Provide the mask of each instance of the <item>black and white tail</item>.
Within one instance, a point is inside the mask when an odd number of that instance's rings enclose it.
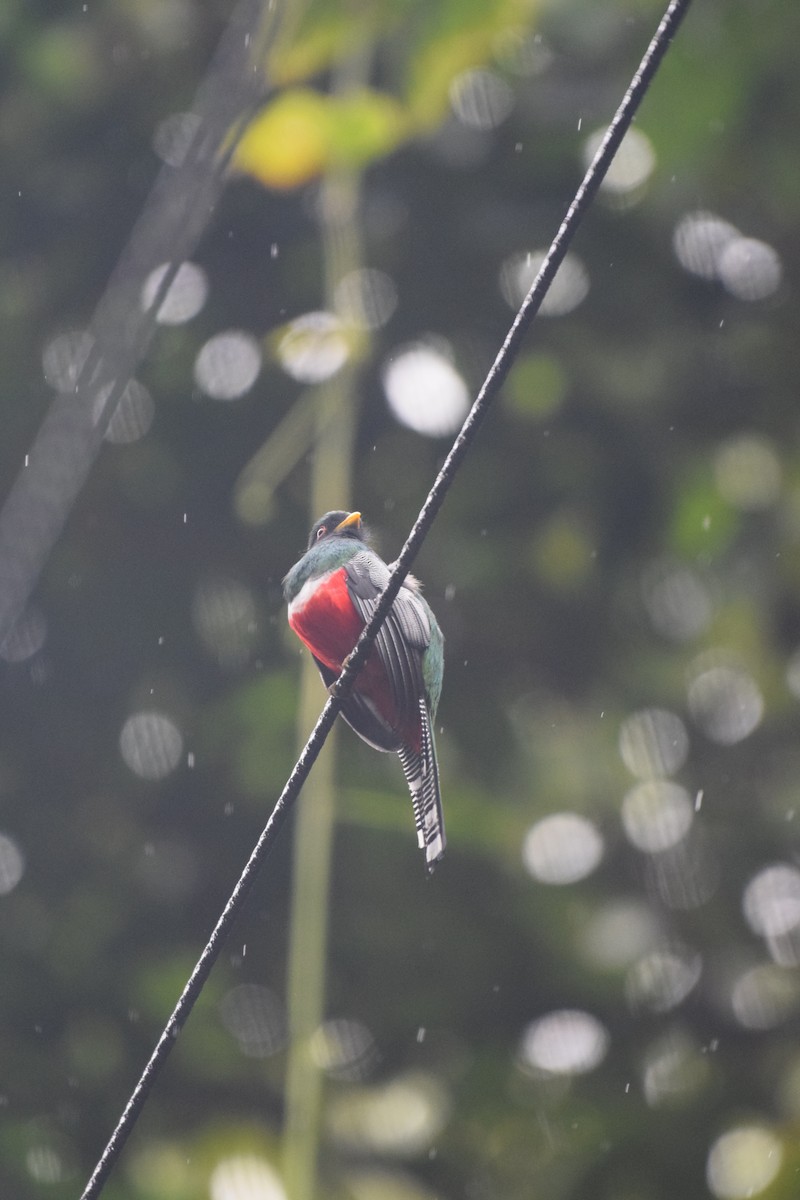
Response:
[[[446,842],[437,763],[433,734],[425,701],[421,697],[419,701],[421,725],[421,743],[419,752],[408,747],[403,747],[398,751],[413,802],[414,818],[420,848],[425,850],[427,871],[431,872],[444,853]]]

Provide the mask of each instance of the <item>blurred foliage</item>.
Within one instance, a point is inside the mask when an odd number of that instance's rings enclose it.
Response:
[[[800,8],[772,1],[696,0],[636,121],[644,140],[623,185],[602,192],[579,236],[558,310],[541,318],[415,566],[448,639],[440,753],[450,846],[444,864],[426,881],[398,764],[343,733],[339,739],[324,1022],[307,1047],[324,1083],[319,1197],[389,1200],[441,1197],[642,1200],[794,1196],[800,1155],[800,874],[797,870],[800,667],[800,475],[797,338],[800,183],[794,146]],[[40,582],[30,614],[3,651],[0,747],[0,1194],[20,1200],[75,1197],[89,1172],[294,761],[301,653],[286,628],[279,581],[305,545],[314,439],[342,428],[343,403],[319,398],[325,373],[353,372],[354,496],[387,560],[397,552],[449,443],[419,431],[432,416],[454,428],[445,386],[386,403],[390,365],[421,345],[474,394],[506,330],[528,256],[546,247],[582,174],[589,137],[607,123],[662,12],[657,0],[577,0],[348,4],[317,0],[287,11],[284,37],[264,70],[277,89],[251,127],[239,166],[196,254],[209,292],[190,321],[163,324],[140,376],[156,404],[145,436],[106,446]],[[51,398],[47,351],[59,334],[84,327],[158,170],[165,120],[186,110],[232,7],[221,0],[8,0],[0,9],[0,474],[8,490]],[[105,1193],[109,1200],[263,1200],[281,1195],[292,852],[288,834],[279,843]],[[201,368],[200,352],[231,330],[262,360],[242,392],[214,399],[230,378]],[[340,284],[357,262],[357,302]]]

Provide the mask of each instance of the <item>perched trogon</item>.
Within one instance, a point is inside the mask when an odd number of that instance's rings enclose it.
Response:
[[[407,575],[341,710],[346,721],[364,741],[381,751],[398,752],[411,794],[418,839],[430,871],[442,856],[446,845],[433,726],[443,680],[443,635],[414,577]],[[337,678],[388,581],[390,569],[368,544],[359,512],[332,511],[317,520],[310,533],[307,551],[283,580],[290,626],[311,652],[326,686],[330,686]]]

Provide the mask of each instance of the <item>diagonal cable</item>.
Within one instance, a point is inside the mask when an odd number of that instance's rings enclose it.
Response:
[[[692,0],[671,0],[602,142],[554,238],[532,286],[518,312],[463,425],[431,489],[391,573],[388,584],[335,685],[210,936],[82,1194],[81,1200],[97,1200],[107,1177],[125,1145],[152,1088],[223,947],[230,928],[241,911],[252,885],[321,749],[375,637],[469,449],[488,410],[500,390],[547,291],[674,36]]]

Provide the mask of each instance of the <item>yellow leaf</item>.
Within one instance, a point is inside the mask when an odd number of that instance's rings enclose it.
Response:
[[[307,89],[293,89],[284,93],[257,116],[246,131],[237,149],[234,161],[238,169],[255,177],[268,187],[285,190],[305,184],[332,166],[360,167],[378,155],[388,152],[406,135],[408,123],[402,108],[394,99],[380,92],[364,89],[342,96],[326,96]]]
[[[256,117],[245,132],[236,150],[233,163],[239,170],[255,177],[266,186],[281,190],[288,190],[308,182],[324,170],[329,161],[330,137],[327,105],[323,96],[308,89],[293,89],[280,96]]]

